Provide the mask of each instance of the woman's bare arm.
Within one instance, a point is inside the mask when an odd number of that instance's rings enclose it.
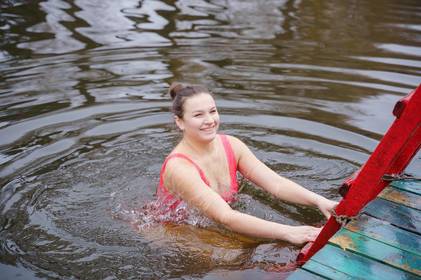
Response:
[[[296,244],[302,244],[315,239],[320,229],[308,226],[290,226],[268,221],[246,214],[233,210],[228,203],[224,201],[220,195],[204,184],[197,171],[191,164],[181,159],[173,159],[167,165],[167,170],[165,176],[169,191],[181,198],[190,205],[198,209],[206,216],[221,224],[230,230],[247,235],[262,238],[284,240]]]
[[[277,174],[257,158],[243,142],[234,137],[229,137],[237,157],[238,167],[243,176],[264,189],[278,198],[289,202],[311,206],[318,207],[327,218],[330,217],[330,213],[337,203],[308,190],[296,183]]]

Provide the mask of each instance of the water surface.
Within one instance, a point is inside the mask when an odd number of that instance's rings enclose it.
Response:
[[[277,279],[286,277],[293,269],[293,262],[300,248],[284,243],[261,243],[249,238],[221,231],[197,214],[198,225],[141,227],[148,222],[144,207],[153,200],[162,161],[180,138],[169,110],[168,84],[175,80],[204,84],[215,94],[222,121],[222,132],[236,136],[246,142],[257,156],[277,172],[328,198],[339,199],[337,187],[365,161],[393,120],[391,111],[395,102],[421,83],[421,7],[417,0],[395,1],[349,1],[339,4],[334,1],[168,1],[56,0],[40,1],[10,0],[0,3],[0,270],[7,279],[221,279]],[[244,188],[233,208],[280,223],[321,225],[324,221],[322,215],[313,209],[287,204],[272,198],[248,182],[243,182]]]

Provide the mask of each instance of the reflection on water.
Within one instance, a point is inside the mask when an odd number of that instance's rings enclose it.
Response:
[[[177,80],[206,84],[215,94],[221,114],[223,132],[242,138],[259,157],[276,171],[327,197],[338,199],[336,188],[365,161],[393,119],[391,112],[394,103],[420,83],[421,66],[421,11],[417,0],[399,1],[349,1],[345,3],[289,0],[251,1],[156,1],[10,0],[0,3],[0,256],[0,270],[7,278],[28,279],[39,278],[140,279],[174,278],[197,279],[278,279],[289,275],[299,248],[282,243],[266,243],[227,232],[195,212],[189,225],[150,223],[152,216],[146,207],[152,203],[162,161],[179,139],[169,111],[169,97],[165,94],[170,81]],[[314,210],[277,201],[246,181],[238,201],[233,207],[243,212],[287,224],[323,224],[323,217]]]

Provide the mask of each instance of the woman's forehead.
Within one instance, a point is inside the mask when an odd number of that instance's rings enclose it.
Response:
[[[216,106],[215,102],[213,98],[210,94],[204,93],[202,94],[198,94],[194,96],[187,98],[184,104],[184,109],[187,111],[206,110],[208,109]]]

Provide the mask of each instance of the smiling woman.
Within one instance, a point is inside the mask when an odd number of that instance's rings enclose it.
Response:
[[[188,86],[184,87],[180,84],[175,84],[170,89],[170,93],[173,98],[173,110],[176,123],[179,128],[192,140],[199,139],[203,141],[214,139],[219,126],[219,116],[214,99],[207,89],[201,86]]]
[[[220,224],[233,231],[251,236],[268,239],[284,240],[296,244],[302,244],[315,239],[320,229],[309,226],[290,226],[268,221],[233,210],[229,204],[235,200],[235,193],[239,192],[236,177],[237,170],[246,178],[278,198],[289,202],[318,207],[323,214],[328,218],[336,203],[312,192],[289,180],[278,175],[255,157],[246,145],[240,140],[232,136],[217,134],[220,120],[214,98],[205,87],[193,85],[184,85],[176,83],[171,85],[169,91],[173,101],[173,111],[176,124],[183,134],[183,138],[166,159],[162,166],[157,194],[166,207],[165,212],[177,212],[181,203],[185,202],[190,206],[200,210],[203,214]]]

